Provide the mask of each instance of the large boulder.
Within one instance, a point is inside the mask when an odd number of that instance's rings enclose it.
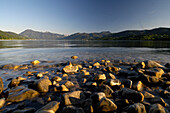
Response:
[[[49,103],[38,110],[37,109],[36,113],[40,113],[44,111],[48,111],[47,110],[49,111],[50,110],[54,112],[55,113],[59,108],[60,102],[56,101],[53,101]]]
[[[9,95],[7,99],[7,101],[12,102],[18,102],[28,99],[32,99],[38,96],[39,96],[39,92],[36,91],[32,89],[27,88],[23,86],[20,86],[13,88],[10,90],[9,91]]]
[[[79,67],[77,66],[73,66],[71,62],[70,64],[64,67],[63,70],[64,73],[76,73],[79,69]]]
[[[127,108],[126,112],[127,111],[129,113],[146,113],[146,111],[145,106],[141,103],[136,103],[131,105]]]
[[[99,103],[99,107],[98,105],[100,111],[103,112],[110,112],[116,110],[117,108],[116,104],[114,102],[107,98],[102,98]]]
[[[81,100],[82,102],[85,98],[85,96],[82,91],[74,91],[72,92],[66,93],[62,95],[62,99],[65,105],[77,105],[81,103]]]
[[[135,102],[143,102],[144,98],[144,95],[140,92],[130,89],[126,88],[122,88],[122,91],[121,92],[123,97],[129,99],[127,100],[131,100]],[[134,97],[135,97],[135,98],[134,99]]]
[[[156,78],[161,78],[164,73],[163,69],[159,68],[152,68],[154,69],[149,69],[144,72],[144,73],[148,75],[158,77]]]
[[[145,69],[154,68],[164,68],[164,66],[160,64],[155,61],[150,60],[146,60],[146,61],[140,63],[142,66],[142,68],[147,68]]]
[[[41,79],[36,83],[37,89],[39,92],[45,93],[49,91],[49,86],[53,84],[52,83],[49,79],[43,78],[45,79]]]

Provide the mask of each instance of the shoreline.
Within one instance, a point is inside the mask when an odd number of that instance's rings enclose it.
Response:
[[[123,62],[119,60],[112,62],[108,60],[102,60],[98,61],[97,59],[86,61],[77,61],[78,56],[72,56],[72,62],[65,62],[58,64],[50,64],[54,62],[43,62],[36,60],[30,63],[21,65],[2,65],[0,70],[4,72],[4,76],[0,80],[0,98],[1,107],[0,111],[3,113],[8,112],[21,112],[23,111],[40,113],[41,112],[64,112],[69,113],[70,109],[76,112],[89,113],[112,112],[116,111],[117,113],[124,112],[131,112],[134,110],[143,110],[149,112],[153,110],[164,111],[170,111],[169,103],[170,105],[170,86],[169,82],[170,76],[170,65],[168,61],[165,65],[162,65],[157,62],[149,60],[141,62]],[[3,78],[3,82],[6,84],[1,83]]]

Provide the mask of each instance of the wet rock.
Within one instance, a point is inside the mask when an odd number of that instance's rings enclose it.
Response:
[[[93,93],[90,97],[93,101],[94,103],[99,102],[102,98],[106,97],[105,93],[101,92],[97,92]]]
[[[144,95],[140,92],[130,89],[126,88],[122,88],[122,95],[123,97],[129,99],[127,100],[131,100],[135,102],[142,102],[144,99]],[[134,99],[134,97],[135,97],[135,98]]]
[[[36,91],[32,89],[27,88],[23,86],[20,86],[13,88],[10,90],[9,91],[9,95],[7,99],[7,101],[12,102],[18,102],[28,99],[32,99],[40,95],[39,94],[37,91]]]
[[[149,112],[150,113],[166,113],[166,111],[164,107],[162,105],[158,104],[153,104],[150,109]]]
[[[147,70],[144,72],[144,73],[148,75],[154,76],[158,78],[161,78],[164,73],[163,69],[159,68],[155,68]]]
[[[20,84],[20,80],[16,79],[11,79],[13,80],[9,83],[8,87],[10,88],[18,86]]]
[[[57,112],[57,111],[59,108],[60,102],[56,101],[53,101],[49,103],[41,108],[34,113],[42,113],[44,111],[48,111],[46,110],[50,111],[55,112],[53,113]]]
[[[34,113],[35,112],[35,108],[23,108],[25,109],[21,109],[13,111],[12,113]]]
[[[147,75],[143,74],[145,75],[140,75],[139,78],[140,81],[143,81],[141,82],[147,85],[152,85],[159,84],[159,78],[155,77],[157,76],[151,76]]]
[[[158,103],[165,107],[167,106],[167,103],[160,97],[153,97],[155,98],[151,99],[151,103],[155,103],[153,104]]]
[[[12,64],[8,64],[1,66],[1,69],[12,69],[10,70],[14,69],[14,65]]]
[[[33,65],[38,65],[40,62],[41,61],[35,60],[30,63]]]
[[[44,78],[46,79],[41,79],[35,84],[37,84],[36,87],[37,85],[37,90],[40,92],[45,93],[49,91],[49,86],[53,84],[52,83],[49,79]]]
[[[102,98],[99,103],[99,108],[101,112],[110,112],[116,110],[117,108],[116,104],[114,102],[107,98]]]
[[[66,106],[67,105],[74,105],[81,104],[79,103],[85,99],[85,96],[82,91],[74,91],[72,92],[66,93],[62,95],[62,99]]]
[[[1,94],[4,88],[3,80],[0,76],[0,94]]]
[[[129,106],[127,110],[125,110],[129,113],[146,113],[146,111],[145,106],[141,103],[136,103],[134,104]]]
[[[4,105],[6,101],[5,102],[5,98],[1,98],[0,101],[0,107],[1,109]]]
[[[103,80],[107,79],[106,78],[105,74],[97,74],[96,76],[95,74],[94,80],[98,81]]]
[[[133,85],[133,88],[138,91],[143,91],[143,83],[140,81],[137,82],[137,83]]]
[[[97,62],[93,64],[94,68],[96,66],[100,66],[100,64],[101,63]]]
[[[151,68],[164,68],[164,66],[160,64],[155,61],[149,60],[145,60],[147,61],[144,61],[145,66],[143,67],[148,69]]]
[[[52,78],[52,80],[58,82],[62,81],[62,78],[58,76],[56,76]]]
[[[71,56],[72,59],[77,59],[79,57],[77,56]]]
[[[117,84],[117,86],[121,85],[121,81],[120,83],[119,79],[109,79],[108,82],[109,85],[112,86],[116,86]]]
[[[28,71],[23,75],[26,76],[32,76],[36,73],[38,72],[36,71]]]
[[[66,66],[63,68],[63,72],[68,73],[76,73],[78,70],[79,69],[78,66],[73,66],[70,62],[70,64]]]
[[[70,81],[67,81],[63,84],[68,88],[70,88],[74,86],[74,83]]]
[[[20,76],[15,78],[18,79],[19,81],[23,81],[28,79]]]
[[[154,95],[146,91],[144,91],[142,92],[145,98],[151,99],[155,97]]]
[[[67,106],[63,108],[62,113],[85,113],[82,108],[78,108],[74,106]]]
[[[115,92],[107,85],[103,84],[101,87],[101,92],[104,92],[107,98],[109,98],[113,96],[111,95]]]

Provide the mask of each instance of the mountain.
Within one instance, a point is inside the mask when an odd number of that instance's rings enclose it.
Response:
[[[9,39],[10,40],[19,39],[23,40],[24,39],[29,39],[27,37],[19,35],[15,33],[11,32],[5,32],[0,30],[0,39],[7,39],[5,40]]]
[[[157,28],[149,30],[128,30],[116,33],[107,32],[95,33],[76,33],[66,37],[63,39],[71,39],[88,40],[170,40],[170,28],[166,28],[160,27],[161,28]]]
[[[112,33],[108,31],[103,31],[105,32],[95,33],[76,33],[68,36],[63,39],[79,40],[89,40],[101,38],[105,36],[107,36]]]
[[[32,38],[35,39],[59,39],[65,37],[64,35],[59,34],[55,33],[45,32],[34,31],[30,29],[26,30],[20,33],[19,35]]]

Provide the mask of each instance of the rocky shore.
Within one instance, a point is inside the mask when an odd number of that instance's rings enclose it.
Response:
[[[48,65],[43,65],[43,62],[36,60],[31,62],[30,64],[16,65],[9,64],[0,66],[0,71],[3,71],[7,76],[11,73],[20,73],[18,76],[6,79],[0,77],[0,112],[3,113],[107,113],[150,113],[169,113],[170,109],[170,63],[162,64],[156,61],[149,60],[140,62],[123,62],[119,60],[112,61],[106,60],[96,61],[98,60],[80,61],[75,61],[79,56],[72,56],[72,62],[69,62],[57,64],[51,64],[48,61]]]

